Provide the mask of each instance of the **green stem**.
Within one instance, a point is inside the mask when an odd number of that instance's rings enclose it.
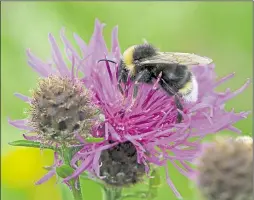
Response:
[[[74,199],[75,200],[83,200],[82,193],[80,186],[80,184],[79,179],[76,181],[78,181],[77,185],[78,183],[78,188],[75,187],[75,184],[72,184],[72,192]]]
[[[138,199],[136,198],[141,199],[143,199],[152,200],[149,195],[149,192],[145,191],[142,191],[138,192],[130,194],[123,195],[121,199],[119,200],[123,200],[133,198]]]
[[[108,187],[104,186],[104,195],[103,200],[119,200],[121,199],[122,189],[120,188],[116,188]]]
[[[70,183],[72,189],[71,189],[74,199],[75,200],[83,200],[82,192],[80,186],[80,182],[79,177],[77,180],[72,180]],[[66,147],[62,147],[62,151],[64,160],[64,163],[69,166],[70,166],[71,159],[73,155],[73,154],[75,151],[75,149],[71,149]],[[76,186],[75,184],[75,181],[76,181]]]

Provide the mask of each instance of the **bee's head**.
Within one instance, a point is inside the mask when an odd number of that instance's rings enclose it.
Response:
[[[122,61],[124,64],[126,69],[134,73],[135,71],[135,66],[139,66],[139,63],[145,59],[150,57],[156,55],[157,51],[154,47],[147,43],[144,44],[132,46],[125,50],[125,51],[123,54]]]

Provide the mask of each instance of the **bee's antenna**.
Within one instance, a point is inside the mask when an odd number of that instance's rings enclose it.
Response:
[[[117,64],[115,61],[106,59],[101,59],[96,62],[98,63],[102,61],[107,61],[112,63]]]

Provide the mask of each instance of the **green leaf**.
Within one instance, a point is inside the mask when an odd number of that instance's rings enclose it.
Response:
[[[11,142],[10,142],[7,144],[14,146],[32,147],[34,148],[47,149],[56,150],[55,147],[51,146],[49,146],[43,145],[39,142],[24,140],[19,140]]]
[[[74,154],[74,148],[70,148],[62,146],[61,148],[61,152],[62,156],[64,159],[64,163],[68,165],[69,167],[72,158]]]
[[[90,180],[90,179],[87,172],[82,172],[84,173],[80,174],[80,178],[82,179],[86,179]]]
[[[81,181],[82,180],[88,180],[92,181],[97,184],[103,188],[104,188],[105,185],[104,184],[102,181],[96,178],[95,179],[91,179],[88,174],[89,173],[85,171],[84,173],[83,171],[82,175],[81,173],[79,177]]]
[[[84,140],[88,143],[98,143],[103,141],[105,139],[103,138],[99,138],[89,137]]]
[[[149,180],[149,185],[150,189],[153,188],[157,188],[161,185],[160,176],[159,172],[157,170],[153,170],[151,176],[152,176]]]
[[[74,173],[74,169],[69,166],[64,164],[64,165],[61,166],[56,168],[56,172],[59,177],[64,178],[65,178],[73,174]]]
[[[149,195],[148,199],[152,199],[151,200],[155,198],[156,196],[157,198],[157,194],[159,192],[157,191],[159,186],[161,185],[160,176],[159,172],[157,171],[159,170],[153,169],[152,173],[151,174],[152,177],[149,180]]]
[[[59,184],[61,193],[62,200],[74,200],[73,194],[72,194],[70,189],[69,189],[67,185],[63,184]]]

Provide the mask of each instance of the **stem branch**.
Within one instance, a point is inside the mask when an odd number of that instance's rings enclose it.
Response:
[[[74,187],[73,186],[72,192],[74,199],[75,200],[83,200],[82,193],[80,188],[78,189],[77,189]]]
[[[75,200],[83,200],[82,193],[81,191],[79,179],[76,181],[78,181],[77,184],[78,188],[75,187],[75,184],[72,184],[72,191],[74,199]]]
[[[122,189],[120,188],[110,188],[106,186],[104,186],[104,195],[103,200],[120,200],[121,198]]]
[[[84,200],[82,194],[81,188],[80,185],[80,181],[78,177],[76,180],[71,180],[70,183],[71,189],[74,199],[75,200]],[[66,147],[62,147],[62,154],[64,161],[65,164],[71,167],[70,163],[71,161],[71,159],[76,149],[71,149]]]

